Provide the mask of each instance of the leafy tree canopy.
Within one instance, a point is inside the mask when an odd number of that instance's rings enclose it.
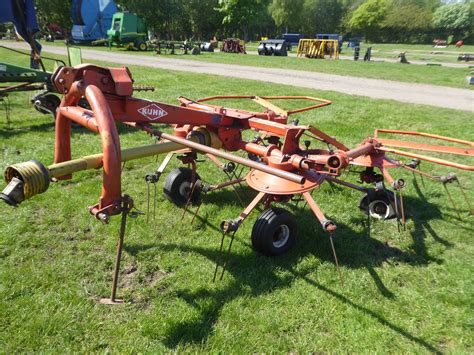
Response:
[[[158,0],[115,0],[123,9],[134,12],[145,20],[150,30],[155,31],[161,39],[209,39],[215,36],[220,38],[231,36],[241,37],[247,40],[260,38],[261,36],[278,37],[287,29],[292,32],[298,32],[310,37],[317,33],[340,33],[349,37],[363,35],[368,41],[420,41],[431,42],[433,38],[451,35],[474,42],[474,1],[450,2],[439,0]],[[66,29],[71,29],[71,0],[35,0],[38,11],[38,19],[43,28],[46,24],[55,23]]]
[[[455,32],[460,31],[464,31],[468,30],[471,25],[473,18],[472,20],[471,6],[467,3],[454,3],[439,7],[435,12],[433,16],[433,25],[437,28],[443,29]]]

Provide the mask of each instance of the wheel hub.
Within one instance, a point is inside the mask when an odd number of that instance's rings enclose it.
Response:
[[[288,226],[284,224],[281,224],[275,232],[274,236],[273,237],[273,246],[276,248],[280,248],[285,245],[288,241],[290,236],[290,230]]]
[[[182,196],[189,197],[189,195],[191,191],[191,186],[190,182],[184,182],[180,185],[179,190],[179,191]]]
[[[369,204],[369,212],[371,217],[384,220],[388,218],[390,214],[390,208],[385,201],[379,200],[375,200]]]

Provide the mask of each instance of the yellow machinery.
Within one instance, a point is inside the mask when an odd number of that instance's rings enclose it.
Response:
[[[339,40],[319,39],[300,39],[297,52],[297,57],[300,57],[304,56],[308,58],[319,58],[324,59],[327,55],[331,59],[339,59]]]

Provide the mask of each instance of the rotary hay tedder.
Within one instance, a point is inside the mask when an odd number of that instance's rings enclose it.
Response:
[[[116,290],[127,215],[132,211],[133,199],[121,193],[121,163],[134,159],[168,153],[156,172],[147,175],[145,179],[148,184],[156,184],[174,154],[187,166],[170,171],[164,184],[164,193],[173,203],[184,208],[184,214],[193,204],[198,206],[194,214],[198,213],[201,194],[232,186],[243,205],[235,186],[245,182],[258,193],[238,217],[221,222],[222,237],[220,248],[222,252],[226,235],[231,235],[225,259],[216,263],[215,278],[221,263],[223,276],[236,231],[253,210],[261,203],[265,209],[254,224],[251,238],[253,248],[259,253],[272,256],[285,253],[295,242],[297,222],[289,212],[272,204],[304,200],[329,236],[337,270],[338,262],[332,239],[337,224],[327,218],[310,193],[325,182],[360,191],[363,195],[359,207],[370,217],[381,219],[396,219],[399,228],[406,222],[402,191],[406,182],[392,177],[389,169],[405,169],[427,178],[446,184],[456,182],[471,209],[465,193],[455,175],[433,176],[419,170],[420,160],[473,172],[474,167],[418,153],[422,151],[474,157],[474,142],[417,132],[388,130],[376,130],[374,134],[352,149],[315,127],[287,123],[290,115],[331,105],[331,101],[309,97],[217,96],[194,101],[180,96],[180,106],[134,98],[132,76],[127,68],[105,68],[92,65],[61,67],[54,73],[52,80],[58,92],[64,94],[56,118],[55,164],[46,166],[34,160],[6,167],[5,178],[8,184],[0,195],[1,199],[14,206],[47,190],[51,181],[71,179],[72,174],[81,170],[103,168],[102,192],[98,203],[90,207],[91,214],[106,223],[111,216],[121,214],[122,218],[111,298],[106,298],[105,303],[117,303]],[[103,153],[71,160],[71,122],[79,124],[100,135]],[[134,127],[160,139],[157,144],[121,150],[117,122]],[[202,153],[227,174],[230,180],[216,185],[205,184],[197,173],[197,152]],[[212,105],[207,102],[219,99],[251,100],[265,108],[264,112],[255,112]],[[275,105],[272,100],[306,100],[312,104],[307,107],[286,111]],[[364,168],[360,175],[361,186],[344,181],[342,173],[352,165]],[[429,144],[411,140],[398,140],[381,137],[388,134],[431,139],[445,144]],[[155,124],[172,125],[175,134],[168,134],[156,129]],[[388,153],[413,159],[407,164],[389,157]],[[241,135],[248,130],[256,132],[256,137],[248,142]],[[237,165],[251,169],[244,177],[237,172]],[[90,109],[79,106],[79,101],[85,98],[90,105]],[[245,151],[249,158],[243,158],[230,152]],[[315,143],[323,148],[311,147]]]

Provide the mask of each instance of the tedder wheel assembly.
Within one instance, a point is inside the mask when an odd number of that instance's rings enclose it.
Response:
[[[102,193],[97,204],[90,207],[90,213],[105,223],[113,216],[122,214],[122,221],[113,280],[112,295],[106,302],[114,303],[127,216],[133,208],[133,201],[128,195],[122,195],[122,161],[169,153],[156,172],[145,180],[149,184],[158,181],[160,174],[175,154],[181,154],[178,159],[193,170],[181,167],[170,172],[164,184],[164,194],[176,205],[185,206],[183,218],[190,203],[198,204],[202,193],[232,186],[245,181],[251,189],[259,192],[236,218],[222,221],[220,252],[227,250],[224,258],[218,258],[214,275],[215,281],[218,268],[222,267],[221,280],[227,267],[235,234],[241,225],[256,208],[263,204],[266,209],[253,226],[251,239],[254,250],[273,257],[287,252],[295,243],[297,236],[297,225],[293,216],[285,209],[267,207],[272,203],[288,203],[295,196],[301,195],[328,236],[337,271],[340,267],[332,238],[338,227],[326,217],[310,193],[326,182],[352,189],[365,195],[360,206],[369,216],[382,219],[397,218],[397,228],[406,226],[402,190],[406,185],[403,179],[394,179],[388,169],[402,169],[443,184],[451,200],[446,183],[459,182],[456,175],[435,176],[417,169],[421,161],[458,169],[474,172],[474,166],[421,154],[424,150],[432,153],[474,157],[474,142],[422,132],[379,129],[352,149],[315,127],[288,123],[289,116],[330,105],[331,101],[304,96],[216,96],[195,100],[179,97],[180,106],[132,97],[134,81],[128,68],[105,68],[94,65],[58,67],[51,80],[57,93],[64,95],[61,108],[57,110],[55,152],[55,163],[47,167],[33,160],[8,166],[5,172],[5,179],[8,184],[0,194],[0,199],[16,205],[46,191],[52,179],[70,179],[74,172],[103,167]],[[202,188],[202,183],[196,172],[197,156],[194,152],[203,153],[227,174],[229,169],[220,159],[251,169],[244,179],[231,174],[228,181]],[[103,153],[72,160],[70,122],[75,122],[101,135]],[[117,128],[119,121],[162,140],[161,143],[120,150],[120,138]],[[257,112],[212,105],[211,100],[249,100],[265,108]],[[376,188],[368,188],[343,180],[345,170],[351,166],[366,167],[360,175],[361,182]],[[310,105],[287,111],[275,105],[272,100],[305,100]],[[173,126],[174,134],[165,133],[153,127],[153,123]],[[83,109],[76,101],[84,96],[92,110]],[[447,144],[429,144],[416,141],[417,136]],[[305,141],[303,150],[300,139],[307,135],[319,146],[312,146],[312,141]],[[258,136],[248,141],[243,138],[251,129]],[[413,137],[406,140],[383,138],[387,135]],[[237,44],[237,51],[246,52],[237,40],[230,40],[228,44]],[[467,205],[472,211],[467,194],[458,184]],[[395,159],[392,155],[413,159],[410,163]],[[230,152],[250,153],[251,160]],[[176,42],[171,42],[169,48],[174,50]],[[385,189],[387,182],[394,192]],[[462,218],[457,206],[453,204],[458,214]],[[193,218],[199,215],[196,207]]]
[[[60,98],[54,94],[50,93],[41,93],[34,96],[31,101],[33,103],[36,110],[43,114],[51,114],[55,115],[56,111],[60,104]]]
[[[296,240],[297,228],[296,222],[292,214],[281,208],[269,208],[261,214],[253,226],[251,239],[253,248],[260,253],[269,256],[275,256],[283,254],[289,250],[294,244]]]
[[[199,204],[201,197],[201,181],[197,172],[195,176],[194,189],[192,183],[192,169],[182,167],[172,170],[167,176],[164,184],[163,191],[166,197],[177,206],[184,206],[188,202],[190,194],[192,193],[190,201],[193,205]]]
[[[381,190],[375,190],[371,189],[360,201],[359,208],[371,217],[377,219],[383,220],[392,219],[397,217],[397,207],[401,205],[398,197],[397,199],[397,206],[395,206],[395,196],[394,192],[385,189]]]

